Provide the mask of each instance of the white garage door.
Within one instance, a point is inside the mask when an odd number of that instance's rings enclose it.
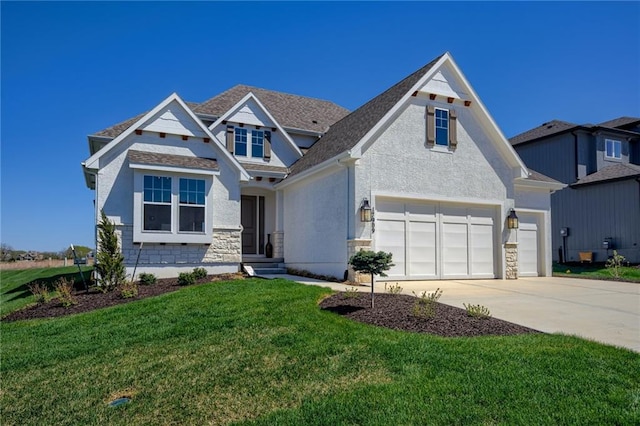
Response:
[[[519,276],[539,276],[539,236],[537,215],[533,214],[519,213],[519,228],[517,232],[518,240],[518,268]]]
[[[414,202],[402,202],[395,200],[377,199],[376,204],[376,224],[375,239],[376,249],[392,253],[395,266],[387,273],[389,279],[422,279],[495,278],[495,240],[494,221],[495,209],[491,207],[474,207],[444,203]]]

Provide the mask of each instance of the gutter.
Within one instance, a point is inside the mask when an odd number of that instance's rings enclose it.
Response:
[[[283,181],[275,185],[274,188],[279,189],[283,189],[312,175],[339,165],[342,161],[351,157],[351,151],[349,150],[322,162],[308,169],[296,174],[291,178],[289,173]]]

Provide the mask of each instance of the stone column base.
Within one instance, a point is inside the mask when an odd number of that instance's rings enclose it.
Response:
[[[518,279],[518,246],[517,242],[505,242],[505,279]]]
[[[272,233],[273,256],[275,258],[284,258],[284,231],[276,231]]]
[[[363,250],[371,250],[372,239],[353,239],[351,240],[347,240],[347,255],[349,260],[356,252]],[[354,271],[350,265],[348,267],[348,280],[360,284],[370,284],[371,278],[369,274],[365,274],[359,273]]]

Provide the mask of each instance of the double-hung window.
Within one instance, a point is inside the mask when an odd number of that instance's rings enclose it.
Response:
[[[449,145],[449,111],[445,109],[435,108],[435,144],[445,146]]]
[[[205,181],[201,179],[179,178],[179,232],[205,232]]]
[[[143,210],[144,208],[143,229],[146,231],[171,231],[172,205],[171,199],[172,191],[172,177],[153,176],[145,175],[143,183]]]
[[[235,146],[234,151],[236,155],[243,156],[247,156],[247,129],[243,128],[235,128]]]
[[[605,156],[608,158],[617,159],[621,159],[621,141],[609,139],[605,139]]]
[[[264,131],[260,130],[252,130],[251,156],[255,158],[262,158],[264,154]]]

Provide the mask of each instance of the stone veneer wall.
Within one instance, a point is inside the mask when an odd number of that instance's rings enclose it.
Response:
[[[371,246],[372,240],[368,239],[353,239],[347,241],[347,254],[348,260],[357,252],[363,250],[371,250]],[[360,283],[370,283],[371,279],[370,274],[365,274],[359,273],[354,271],[351,266],[348,266],[348,280],[353,282]]]
[[[506,265],[505,278],[508,279],[518,279],[518,247],[517,243],[513,242],[506,242],[505,245],[505,267]]]
[[[133,225],[119,225],[116,230],[126,265],[135,265],[139,250],[140,256],[138,264],[142,265],[195,264],[226,263],[241,263],[241,231],[237,229],[213,229],[213,240],[211,244],[171,244],[145,243],[140,252],[140,245],[133,243]]]
[[[276,231],[272,233],[273,256],[275,258],[284,258],[284,231]]]

